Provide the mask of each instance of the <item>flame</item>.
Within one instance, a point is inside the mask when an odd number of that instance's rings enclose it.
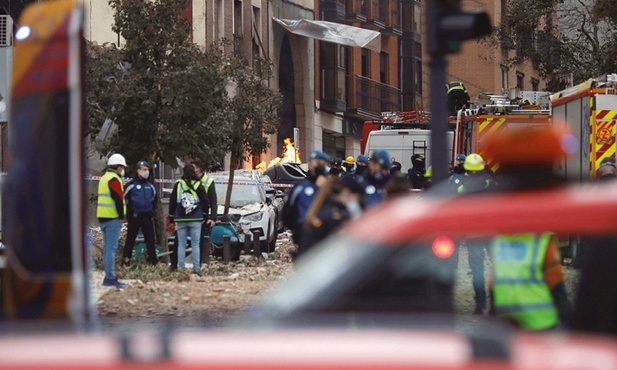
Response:
[[[264,160],[255,167],[262,172],[271,167],[277,164],[282,163],[290,162],[295,163],[301,163],[300,155],[299,150],[296,149],[293,142],[292,143],[291,138],[285,138],[284,143],[285,147],[282,156],[273,159],[267,164]]]

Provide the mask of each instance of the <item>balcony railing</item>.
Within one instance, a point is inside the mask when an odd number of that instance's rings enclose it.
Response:
[[[361,76],[353,76],[352,93],[355,93],[355,102],[349,102],[347,112],[354,115],[363,116],[369,119],[380,117],[381,112],[392,111],[400,111],[400,90],[392,86]]]
[[[321,75],[322,79],[321,84],[321,109],[331,112],[344,112],[346,109],[346,101],[345,103],[346,96],[345,73],[345,69],[338,67],[326,68],[321,69]]]

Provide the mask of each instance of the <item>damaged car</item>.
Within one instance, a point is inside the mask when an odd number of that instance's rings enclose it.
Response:
[[[229,216],[232,222],[238,226],[240,244],[244,242],[246,235],[251,235],[251,239],[258,235],[260,242],[260,250],[266,252],[274,252],[278,233],[278,213],[271,197],[267,196],[264,183],[253,176],[247,176],[241,173],[236,173],[231,189],[231,197],[229,207]],[[216,191],[218,200],[218,212],[219,217],[224,214],[225,202],[229,181],[229,172],[224,172],[209,175],[215,180]]]

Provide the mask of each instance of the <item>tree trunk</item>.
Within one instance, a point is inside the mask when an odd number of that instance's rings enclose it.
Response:
[[[230,162],[230,171],[226,195],[225,202],[224,210],[224,214],[227,215],[229,212],[230,203],[232,191],[232,185],[234,180],[235,170],[239,161],[238,157],[232,154]]]
[[[160,197],[159,197],[154,209],[154,217],[155,233],[156,241],[155,245],[160,246],[164,251],[168,251],[168,242],[167,244],[168,237],[166,229],[165,215],[166,211],[163,208],[162,202]],[[169,262],[169,255],[165,255],[165,262]]]

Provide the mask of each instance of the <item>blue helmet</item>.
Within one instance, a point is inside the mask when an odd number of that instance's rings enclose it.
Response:
[[[369,160],[367,156],[363,155],[359,155],[356,160],[357,163],[361,163],[368,164]]]
[[[311,160],[316,159],[320,159],[330,162],[331,159],[330,158],[327,154],[321,151],[315,150],[310,153],[309,159]]]
[[[371,160],[372,160],[378,163],[384,169],[385,169],[389,170],[392,166],[392,162],[391,157],[388,151],[384,149],[377,149],[373,154],[371,158]]]
[[[455,160],[460,161],[464,161],[466,158],[467,157],[463,154],[457,154]]]
[[[144,161],[140,161],[137,163],[137,167],[145,166],[146,167],[151,168],[151,167],[148,162]]]

